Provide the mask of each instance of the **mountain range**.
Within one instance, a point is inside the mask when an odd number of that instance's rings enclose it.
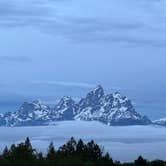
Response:
[[[143,116],[136,112],[132,103],[127,97],[122,95],[118,92],[107,94],[106,95],[102,86],[98,85],[97,87],[88,93],[85,97],[81,99],[77,102],[70,97],[66,96],[61,99],[53,108],[45,104],[38,100],[31,102],[24,102],[18,110],[14,112],[8,112],[0,115],[0,126],[26,126],[47,125],[55,123],[53,122],[68,120],[75,120],[94,121],[98,121],[108,125],[147,125],[152,123],[149,117]]]

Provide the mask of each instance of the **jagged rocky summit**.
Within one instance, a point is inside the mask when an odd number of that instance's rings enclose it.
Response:
[[[39,101],[27,102],[23,103],[21,107],[17,111],[12,113],[10,112],[0,115],[0,126],[26,126],[43,125],[47,125],[52,124],[57,121],[70,120],[98,121],[108,125],[147,125],[152,123],[146,116],[142,116],[136,112],[131,102],[127,97],[123,96],[118,92],[110,94],[105,94],[103,88],[99,85],[93,90],[88,93],[85,98],[82,98],[79,102],[75,102],[71,97],[64,97],[60,100],[58,104],[57,103],[53,109]]]

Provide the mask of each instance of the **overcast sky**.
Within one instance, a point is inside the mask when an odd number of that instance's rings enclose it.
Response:
[[[132,98],[135,102],[148,101],[158,101],[164,105],[166,101],[166,79],[165,75],[166,69],[166,12],[165,8],[166,4],[166,0],[103,0],[101,1],[95,0],[2,0],[0,2],[0,103],[33,98],[43,98],[51,102],[54,98],[66,95],[70,95],[76,98],[84,95],[90,89],[97,84],[101,84],[105,87],[107,91],[114,90],[118,90]]]

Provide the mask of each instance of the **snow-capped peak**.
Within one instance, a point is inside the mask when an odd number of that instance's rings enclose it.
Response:
[[[147,124],[151,123],[149,119],[145,117],[143,117],[135,111],[135,110],[130,100],[126,97],[122,95],[118,92],[116,92],[112,94],[106,94],[105,96],[103,88],[99,86],[92,91],[88,93],[88,95],[79,102],[79,109],[78,113],[75,117],[75,119],[88,120],[95,120],[100,121],[107,124],[114,125],[122,125],[141,124]]]
[[[96,93],[100,93],[104,94],[104,90],[102,86],[101,85],[97,85],[95,89],[93,90],[95,94]]]
[[[102,86],[100,85],[98,85],[95,89],[90,92],[92,94],[98,97],[99,98],[103,96],[104,94],[104,90]]]
[[[61,106],[65,107],[68,107],[73,105],[74,103],[75,105],[75,101],[69,96],[64,96],[59,102],[57,105],[59,107],[63,107]]]
[[[142,116],[136,112],[133,106],[131,101],[126,97],[117,92],[110,94],[105,94],[102,86],[98,85],[97,87],[88,93],[87,93],[86,97],[81,99],[78,103],[74,101],[70,96],[64,96],[59,102],[59,103],[52,108],[44,104],[40,100],[36,100],[31,102],[24,102],[20,108],[15,112],[11,113],[7,113],[3,115],[0,115],[0,126],[10,126],[33,125],[44,125],[49,124],[55,121],[66,120],[82,120],[95,121],[99,121],[106,124],[113,125],[124,125],[145,124],[149,124],[152,122],[147,118]]]

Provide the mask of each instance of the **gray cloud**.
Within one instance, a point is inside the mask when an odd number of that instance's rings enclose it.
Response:
[[[140,45],[161,46],[165,46],[166,40],[160,32],[156,26],[161,17],[159,14],[153,13],[156,9],[155,3],[157,3],[157,7],[160,8],[160,2],[156,2],[154,1],[150,3],[146,1],[143,1],[144,3],[152,8],[151,13],[147,10],[143,11],[145,6],[140,3],[135,5],[136,11],[133,10],[126,13],[123,11],[120,13],[109,11],[108,16],[102,15],[99,17],[95,15],[96,13],[89,15],[78,11],[78,15],[71,14],[69,8],[72,11],[75,6],[70,5],[67,9],[61,5],[66,1],[48,1],[50,0],[44,2],[40,0],[34,2],[30,0],[30,1],[19,4],[17,0],[11,1],[12,0],[4,1],[4,0],[0,2],[0,27],[11,27],[30,26],[39,30],[46,33],[69,40],[78,42],[108,42],[123,43],[133,45]],[[150,20],[157,17],[159,20],[151,21],[147,21],[146,14]],[[165,31],[166,24],[164,23],[159,27]],[[137,17],[139,13],[141,17]],[[128,15],[124,17],[123,13],[124,14]],[[111,3],[107,5],[111,5]]]
[[[13,62],[20,63],[29,62],[30,60],[30,58],[23,56],[0,56],[0,63],[9,62]]]
[[[86,88],[92,88],[96,86],[96,85],[83,82],[71,82],[57,81],[52,81],[48,80],[46,81],[32,81],[31,84],[40,85],[53,85],[62,86],[71,87]]]

